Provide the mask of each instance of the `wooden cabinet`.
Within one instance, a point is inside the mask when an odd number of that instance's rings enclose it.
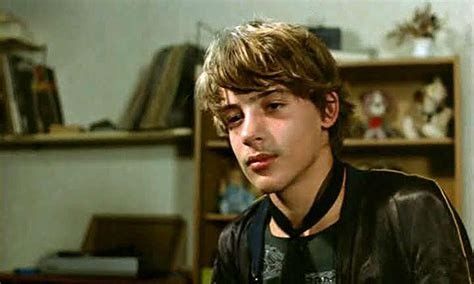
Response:
[[[395,136],[381,140],[370,140],[354,137],[350,137],[345,140],[341,158],[357,166],[376,167],[383,165],[435,179],[445,191],[456,208],[460,210],[462,194],[460,127],[460,94],[459,65],[457,57],[420,59],[413,58],[339,63],[341,75],[351,94],[351,100],[356,106],[356,117],[362,117],[359,96],[368,91],[381,90],[392,99],[394,108],[389,117],[393,129],[400,129],[402,120],[405,114],[409,113],[414,101],[414,94],[435,77],[439,75],[447,90],[447,105],[454,110],[449,136],[442,138],[422,138],[409,140],[405,138]],[[236,162],[227,141],[217,135],[209,114],[196,111],[195,141],[196,179],[195,233],[196,237],[194,257],[194,282],[200,283],[202,268],[212,266],[219,234],[223,228],[236,215],[223,215],[218,213],[217,206],[219,181]]]
[[[358,103],[360,94],[373,90],[382,90],[392,99],[394,108],[389,120],[393,128],[401,132],[403,118],[413,113],[414,94],[437,76],[441,79],[447,91],[446,105],[453,110],[453,113],[447,137],[439,138],[421,138],[417,139],[393,138],[382,140],[363,140],[351,138],[345,140],[345,149],[341,157],[357,166],[367,165],[392,167],[397,169],[435,179],[446,192],[453,205],[460,211],[462,194],[461,157],[460,90],[459,65],[457,57],[442,57],[444,58],[412,59],[341,64],[341,74],[346,82],[353,98],[353,102]],[[361,112],[360,102],[356,108],[356,115]]]

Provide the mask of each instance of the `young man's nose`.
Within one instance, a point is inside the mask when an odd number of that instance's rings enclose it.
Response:
[[[241,130],[241,135],[243,143],[248,146],[254,146],[254,144],[262,141],[263,129],[263,121],[258,113],[248,113],[245,117]]]

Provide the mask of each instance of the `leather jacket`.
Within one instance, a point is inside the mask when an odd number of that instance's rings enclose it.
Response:
[[[472,250],[463,224],[442,190],[434,181],[417,176],[392,171],[378,170],[365,171],[354,168],[346,164],[347,173],[345,195],[337,228],[336,257],[335,265],[338,283],[472,283],[473,273]],[[239,283],[262,283],[263,258],[264,254],[264,231],[270,219],[268,213],[269,197],[263,197],[241,215],[238,219],[226,226],[219,238],[212,283],[224,284]]]

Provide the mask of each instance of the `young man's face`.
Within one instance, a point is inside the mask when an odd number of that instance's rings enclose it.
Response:
[[[229,90],[221,89],[224,99],[220,111],[220,115],[227,127],[231,146],[244,173],[252,184],[264,193],[271,193],[278,192],[307,178],[311,178],[318,169],[321,154],[330,155],[328,131],[323,129],[330,126],[321,116],[320,112],[310,100],[295,96],[288,89],[278,86],[263,92],[253,92],[246,94],[236,94]]]

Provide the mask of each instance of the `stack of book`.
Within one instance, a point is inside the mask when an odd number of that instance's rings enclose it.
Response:
[[[169,46],[158,51],[155,55],[150,65],[142,73],[137,87],[119,123],[119,128],[130,130],[150,130],[192,126],[194,114],[193,116],[194,103],[193,98],[195,75],[197,67],[201,65],[203,54],[202,50],[195,46],[188,44],[177,45]]]
[[[63,124],[63,117],[62,110],[57,88],[54,71],[50,68],[42,64],[36,64],[25,57],[10,53],[0,53],[0,133],[4,135],[9,134],[19,135],[37,133],[45,133],[49,132],[50,126],[54,124]]]

